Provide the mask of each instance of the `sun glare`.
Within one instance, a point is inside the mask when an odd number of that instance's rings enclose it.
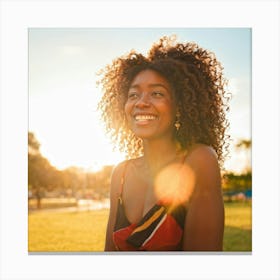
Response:
[[[33,97],[30,101],[29,130],[34,133],[41,146],[41,153],[49,160],[51,164],[59,169],[63,169],[74,166],[88,170],[95,171],[99,170],[105,165],[114,165],[123,160],[125,156],[120,153],[114,152],[110,141],[106,135],[95,109],[95,98],[93,92],[83,92],[76,94],[75,90],[66,87],[59,90],[54,90],[45,95]]]
[[[193,170],[186,165],[178,164],[171,164],[163,169],[158,175],[155,181],[155,191],[157,198],[165,203],[170,204],[177,205],[188,201],[193,191],[195,179]]]

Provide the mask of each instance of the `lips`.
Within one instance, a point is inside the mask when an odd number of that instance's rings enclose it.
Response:
[[[133,116],[135,121],[138,123],[144,124],[149,123],[149,122],[157,119],[157,116],[153,114],[136,114]]]

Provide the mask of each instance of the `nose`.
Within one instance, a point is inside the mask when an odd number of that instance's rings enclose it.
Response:
[[[148,107],[150,106],[150,102],[149,97],[147,93],[142,93],[139,98],[135,104],[136,107],[139,108]]]

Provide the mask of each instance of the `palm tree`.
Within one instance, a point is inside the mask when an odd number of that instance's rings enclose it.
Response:
[[[251,139],[240,139],[235,146],[237,150],[244,150],[246,153],[247,161],[245,169],[245,173],[247,173],[251,172],[251,159],[250,161],[251,155],[251,149],[252,143]]]

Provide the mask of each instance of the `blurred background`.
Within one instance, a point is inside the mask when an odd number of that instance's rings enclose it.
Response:
[[[95,85],[98,78],[97,72],[111,62],[114,58],[127,53],[133,49],[144,54],[148,51],[152,44],[165,35],[176,35],[178,40],[183,42],[192,41],[214,53],[224,68],[224,76],[229,80],[228,89],[232,94],[228,116],[230,123],[229,133],[232,138],[229,156],[225,163],[223,186],[224,199],[226,204],[226,237],[225,250],[232,251],[241,250],[251,250],[251,208],[252,186],[251,153],[251,29],[246,28],[81,28],[30,28],[28,33],[29,69],[29,121],[28,144],[28,198],[29,220],[29,251],[103,251],[104,236],[109,204],[109,185],[112,168],[119,162],[125,159],[125,155],[113,150],[110,140],[106,135],[96,107],[102,91]],[[58,232],[62,232],[61,238],[65,240],[68,231],[72,232],[68,237],[73,236],[73,225],[79,233],[76,238],[66,244],[59,242]],[[63,215],[70,215],[70,213],[80,215],[74,223],[73,217],[62,216],[54,226],[51,222]],[[96,235],[81,236],[79,236],[93,231]],[[42,228],[42,232],[38,235],[38,228]],[[236,234],[241,238],[233,239]],[[56,242],[50,242],[55,237]]]

